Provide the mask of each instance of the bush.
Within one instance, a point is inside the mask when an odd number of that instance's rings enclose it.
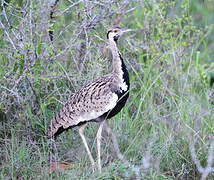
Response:
[[[214,66],[212,53],[213,49],[213,9],[211,1],[172,1],[168,0],[152,1],[77,1],[58,0],[54,1],[22,1],[8,0],[3,2],[1,6],[0,31],[0,47],[1,51],[0,60],[0,161],[0,172],[2,179],[8,178],[27,179],[37,178],[76,179],[175,179],[211,179],[213,175],[214,148],[213,99],[212,75]],[[121,53],[127,64],[131,77],[131,88],[129,101],[123,111],[113,119],[109,121],[112,128],[117,134],[122,154],[128,160],[124,161],[115,157],[109,137],[104,135],[102,150],[103,174],[91,171],[87,155],[75,128],[62,134],[52,147],[51,143],[44,138],[50,120],[74,92],[87,82],[111,71],[110,60],[105,37],[106,30],[114,25],[118,25],[135,30],[120,41],[119,46]],[[66,161],[73,162],[74,167],[65,171],[48,174],[48,162],[51,157],[56,161]],[[86,133],[93,151],[95,147],[94,139],[96,130],[95,123],[91,123]]]

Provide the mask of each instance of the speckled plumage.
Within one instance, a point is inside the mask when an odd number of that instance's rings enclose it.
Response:
[[[112,73],[102,77],[98,78],[92,82],[86,85],[74,94],[70,99],[63,107],[56,116],[52,119],[51,124],[48,131],[48,137],[55,137],[67,129],[80,125],[89,121],[99,121],[106,118],[107,119],[111,118],[112,116],[116,114],[121,110],[125,103],[128,97],[128,91],[121,91],[121,89],[118,85],[117,80],[117,76]],[[116,106],[118,101],[123,102],[120,107]],[[115,106],[117,108],[114,110]]]
[[[88,84],[75,93],[54,118],[51,122],[48,132],[48,136],[50,137],[59,135],[63,130],[77,126],[88,121],[99,121],[100,116],[107,116],[105,118],[111,118],[110,114],[112,109],[116,106],[118,99],[125,93],[119,93],[121,88],[117,86],[117,82],[112,73],[108,75],[104,76],[97,79],[91,83]],[[123,98],[127,97],[128,93]],[[109,113],[108,117],[107,117],[108,112]]]
[[[129,95],[129,79],[128,72],[121,56],[117,48],[116,40],[119,39],[112,35],[112,30],[108,32],[108,36],[113,57],[113,69],[112,73],[106,75],[98,78],[83,87],[72,96],[59,112],[52,120],[48,130],[48,137],[55,137],[61,133],[65,130],[78,126],[90,121],[94,121],[98,122],[112,117],[121,111],[126,102]]]

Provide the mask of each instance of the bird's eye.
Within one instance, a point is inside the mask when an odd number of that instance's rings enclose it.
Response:
[[[114,29],[114,33],[117,33],[119,31],[115,30]]]

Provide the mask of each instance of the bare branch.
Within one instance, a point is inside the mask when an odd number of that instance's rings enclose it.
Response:
[[[17,49],[14,42],[13,41],[10,36],[6,29],[6,28],[2,22],[0,20],[0,25],[4,31],[4,32],[6,35],[13,48],[13,49],[17,50]]]
[[[214,167],[212,167],[214,160],[214,139],[213,139],[210,145],[209,149],[207,162],[207,166],[203,168],[197,156],[195,148],[195,141],[194,143],[190,143],[189,147],[191,158],[192,156],[192,159],[196,166],[198,171],[202,174],[201,176],[201,180],[205,180],[209,174],[209,173],[214,172]]]

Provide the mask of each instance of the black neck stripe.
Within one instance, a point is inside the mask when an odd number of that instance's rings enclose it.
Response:
[[[123,73],[123,77],[122,77],[127,85],[129,90],[130,85],[129,78],[129,76],[128,71],[122,57],[120,53],[118,52],[121,62],[121,66]]]

